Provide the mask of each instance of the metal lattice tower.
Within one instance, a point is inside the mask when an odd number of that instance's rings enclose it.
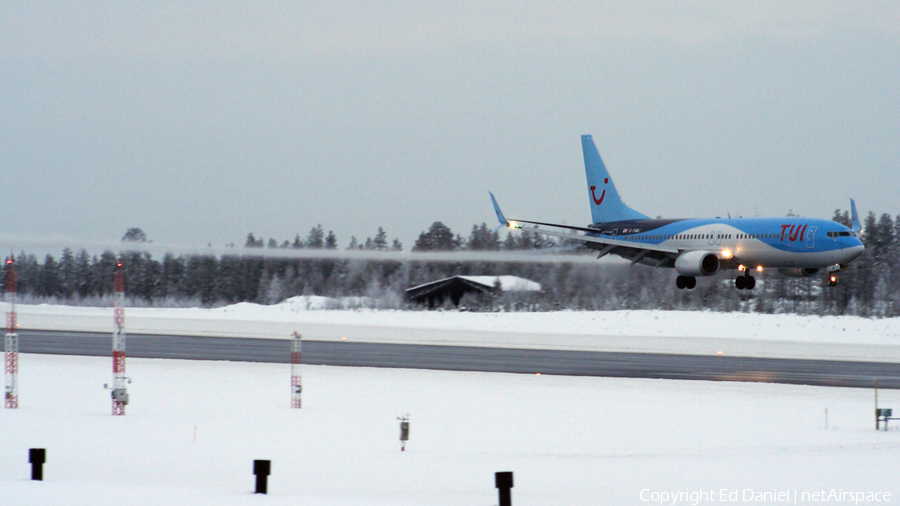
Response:
[[[7,316],[7,331],[5,335],[5,408],[12,409],[18,409],[18,336],[17,331],[18,325],[16,307],[17,278],[13,263],[13,259],[11,255],[6,262],[6,298],[10,306]]]
[[[114,275],[114,325],[112,346],[113,366],[112,401],[112,416],[125,416],[125,406],[128,401],[126,386],[127,379],[125,375],[126,357],[126,339],[124,314],[125,277],[121,269],[122,263],[118,261],[116,273]]]
[[[301,408],[302,380],[301,370],[302,356],[302,336],[295,331],[291,340],[291,408]]]

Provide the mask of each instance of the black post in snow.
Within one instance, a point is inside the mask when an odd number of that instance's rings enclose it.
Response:
[[[267,494],[267,478],[270,474],[271,462],[270,460],[254,460],[254,473],[256,477],[256,486],[255,493]]]
[[[495,475],[495,480],[496,488],[498,488],[499,494],[499,506],[511,506],[511,489],[513,486],[513,472],[497,472]]]
[[[33,448],[29,450],[29,461],[32,465],[32,480],[37,481],[43,481],[43,471],[42,467],[46,460],[46,449],[41,449]]]

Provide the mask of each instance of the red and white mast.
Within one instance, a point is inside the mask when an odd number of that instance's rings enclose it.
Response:
[[[18,405],[18,336],[17,331],[18,325],[16,307],[17,276],[13,264],[13,259],[11,255],[6,262],[6,298],[10,306],[7,315],[7,330],[5,337],[5,408],[12,409],[17,409]]]
[[[295,331],[291,340],[291,408],[301,408],[302,378],[300,369],[302,361],[302,336]]]
[[[113,366],[112,401],[112,416],[124,416],[128,398],[126,384],[128,380],[125,375],[126,355],[126,338],[124,318],[125,277],[121,269],[123,264],[119,260],[114,278],[114,325],[112,346]]]

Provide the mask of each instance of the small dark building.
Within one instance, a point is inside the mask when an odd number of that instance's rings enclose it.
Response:
[[[454,305],[458,306],[463,296],[468,293],[480,294],[486,297],[493,296],[505,291],[540,291],[541,287],[539,283],[514,276],[453,276],[407,289],[406,293],[409,301],[418,304],[426,304],[430,307],[441,306],[448,298]]]

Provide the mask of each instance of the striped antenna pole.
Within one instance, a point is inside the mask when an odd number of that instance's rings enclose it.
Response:
[[[17,277],[13,264],[13,259],[11,255],[6,262],[6,298],[10,306],[7,315],[7,331],[5,335],[5,408],[10,409],[18,409],[18,364],[19,360],[17,327],[18,328],[16,305]]]
[[[301,370],[302,356],[302,336],[298,333],[294,331],[291,341],[291,408],[301,408],[302,380]]]
[[[124,416],[128,397],[126,386],[127,379],[125,375],[126,357],[126,338],[124,318],[125,277],[121,269],[122,265],[120,260],[117,264],[117,270],[114,276],[114,325],[112,345],[113,359],[112,410],[112,416]]]

